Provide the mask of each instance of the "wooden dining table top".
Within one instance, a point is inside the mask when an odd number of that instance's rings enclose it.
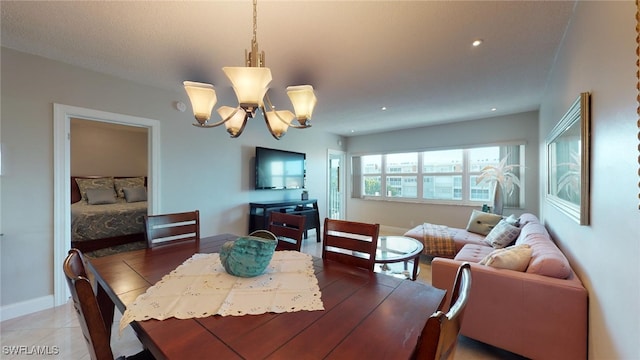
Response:
[[[228,316],[215,315],[201,318],[134,321],[131,325],[146,348],[158,359],[353,359],[358,358],[381,359],[406,359],[410,357],[428,317],[442,306],[445,291],[423,283],[405,280],[352,267],[314,257],[313,265],[325,310],[272,313],[258,315]],[[140,295],[196,253],[217,253],[226,241],[238,239],[236,235],[223,234],[201,239],[199,244],[190,242],[122,253],[90,260],[89,267],[98,284],[97,297],[104,317],[110,319],[108,325],[113,321],[114,305],[121,312]]]

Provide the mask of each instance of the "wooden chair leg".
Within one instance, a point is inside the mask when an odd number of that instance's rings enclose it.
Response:
[[[101,312],[104,323],[109,336],[111,336],[111,331],[114,318],[115,305],[103,288],[99,283],[97,286],[97,292],[96,296],[99,308]]]

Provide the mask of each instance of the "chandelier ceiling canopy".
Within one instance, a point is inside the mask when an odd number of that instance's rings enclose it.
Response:
[[[294,108],[295,114],[287,110],[276,110],[268,96],[269,85],[272,79],[270,68],[264,67],[265,52],[259,52],[256,38],[257,28],[257,0],[253,0],[253,35],[250,52],[245,51],[245,67],[223,67],[223,71],[231,82],[238,101],[237,107],[222,106],[216,109],[222,120],[212,123],[210,121],[212,111],[217,102],[217,97],[214,86],[210,84],[190,81],[184,81],[183,85],[190,100],[196,121],[193,125],[202,128],[216,127],[224,124],[232,139],[240,136],[246,125],[248,119],[256,116],[256,110],[260,109],[263,114],[267,127],[274,138],[279,140],[286,132],[289,127],[298,128],[307,128],[311,126],[310,120],[317,101],[313,87],[309,85],[288,86],[286,90]]]

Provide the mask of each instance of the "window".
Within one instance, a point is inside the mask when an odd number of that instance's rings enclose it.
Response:
[[[456,150],[426,151],[421,153],[423,161],[422,171],[423,175],[423,193],[422,198],[429,200],[462,200],[462,178],[464,166],[463,157],[463,150],[460,149]]]
[[[418,155],[415,153],[400,153],[398,154],[389,154],[385,156],[386,182],[386,191],[387,197],[402,198],[417,198]]]
[[[470,201],[479,201],[489,203],[492,201],[493,191],[489,184],[477,184],[476,179],[481,173],[482,169],[488,166],[497,166],[501,160],[500,151],[500,147],[489,147],[468,149],[469,167],[470,199]]]
[[[368,199],[380,199],[400,201],[404,200],[411,201],[468,205],[475,205],[492,202],[494,187],[488,183],[476,183],[484,168],[488,166],[498,166],[501,160],[505,158],[508,165],[515,165],[513,172],[519,179],[524,159],[524,145],[510,145],[508,146],[491,146],[471,148],[356,156],[352,157],[353,179],[353,196]],[[506,198],[505,206],[521,207],[522,189],[516,187],[514,192]],[[521,187],[525,184],[521,180]]]
[[[363,194],[366,196],[380,196],[382,188],[381,184],[382,164],[382,155],[371,155],[367,156],[362,156],[362,171],[364,182],[363,188],[364,190]]]

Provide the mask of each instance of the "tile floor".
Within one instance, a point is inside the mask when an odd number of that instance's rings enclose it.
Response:
[[[75,312],[71,303],[69,303],[55,308],[0,322],[0,360],[27,359],[31,360],[42,359],[55,359],[86,360],[90,359]],[[518,360],[524,359],[516,355],[461,336],[455,359],[476,359],[480,360],[495,359]],[[122,334],[118,334],[119,319],[121,315],[116,311],[112,334],[112,346],[115,356],[136,354],[142,348],[131,327],[127,327]],[[320,244],[315,241],[315,237],[310,236],[304,243],[302,251],[318,256],[322,255]],[[417,281],[431,283],[431,269],[428,259],[423,259],[420,264],[421,268]]]

